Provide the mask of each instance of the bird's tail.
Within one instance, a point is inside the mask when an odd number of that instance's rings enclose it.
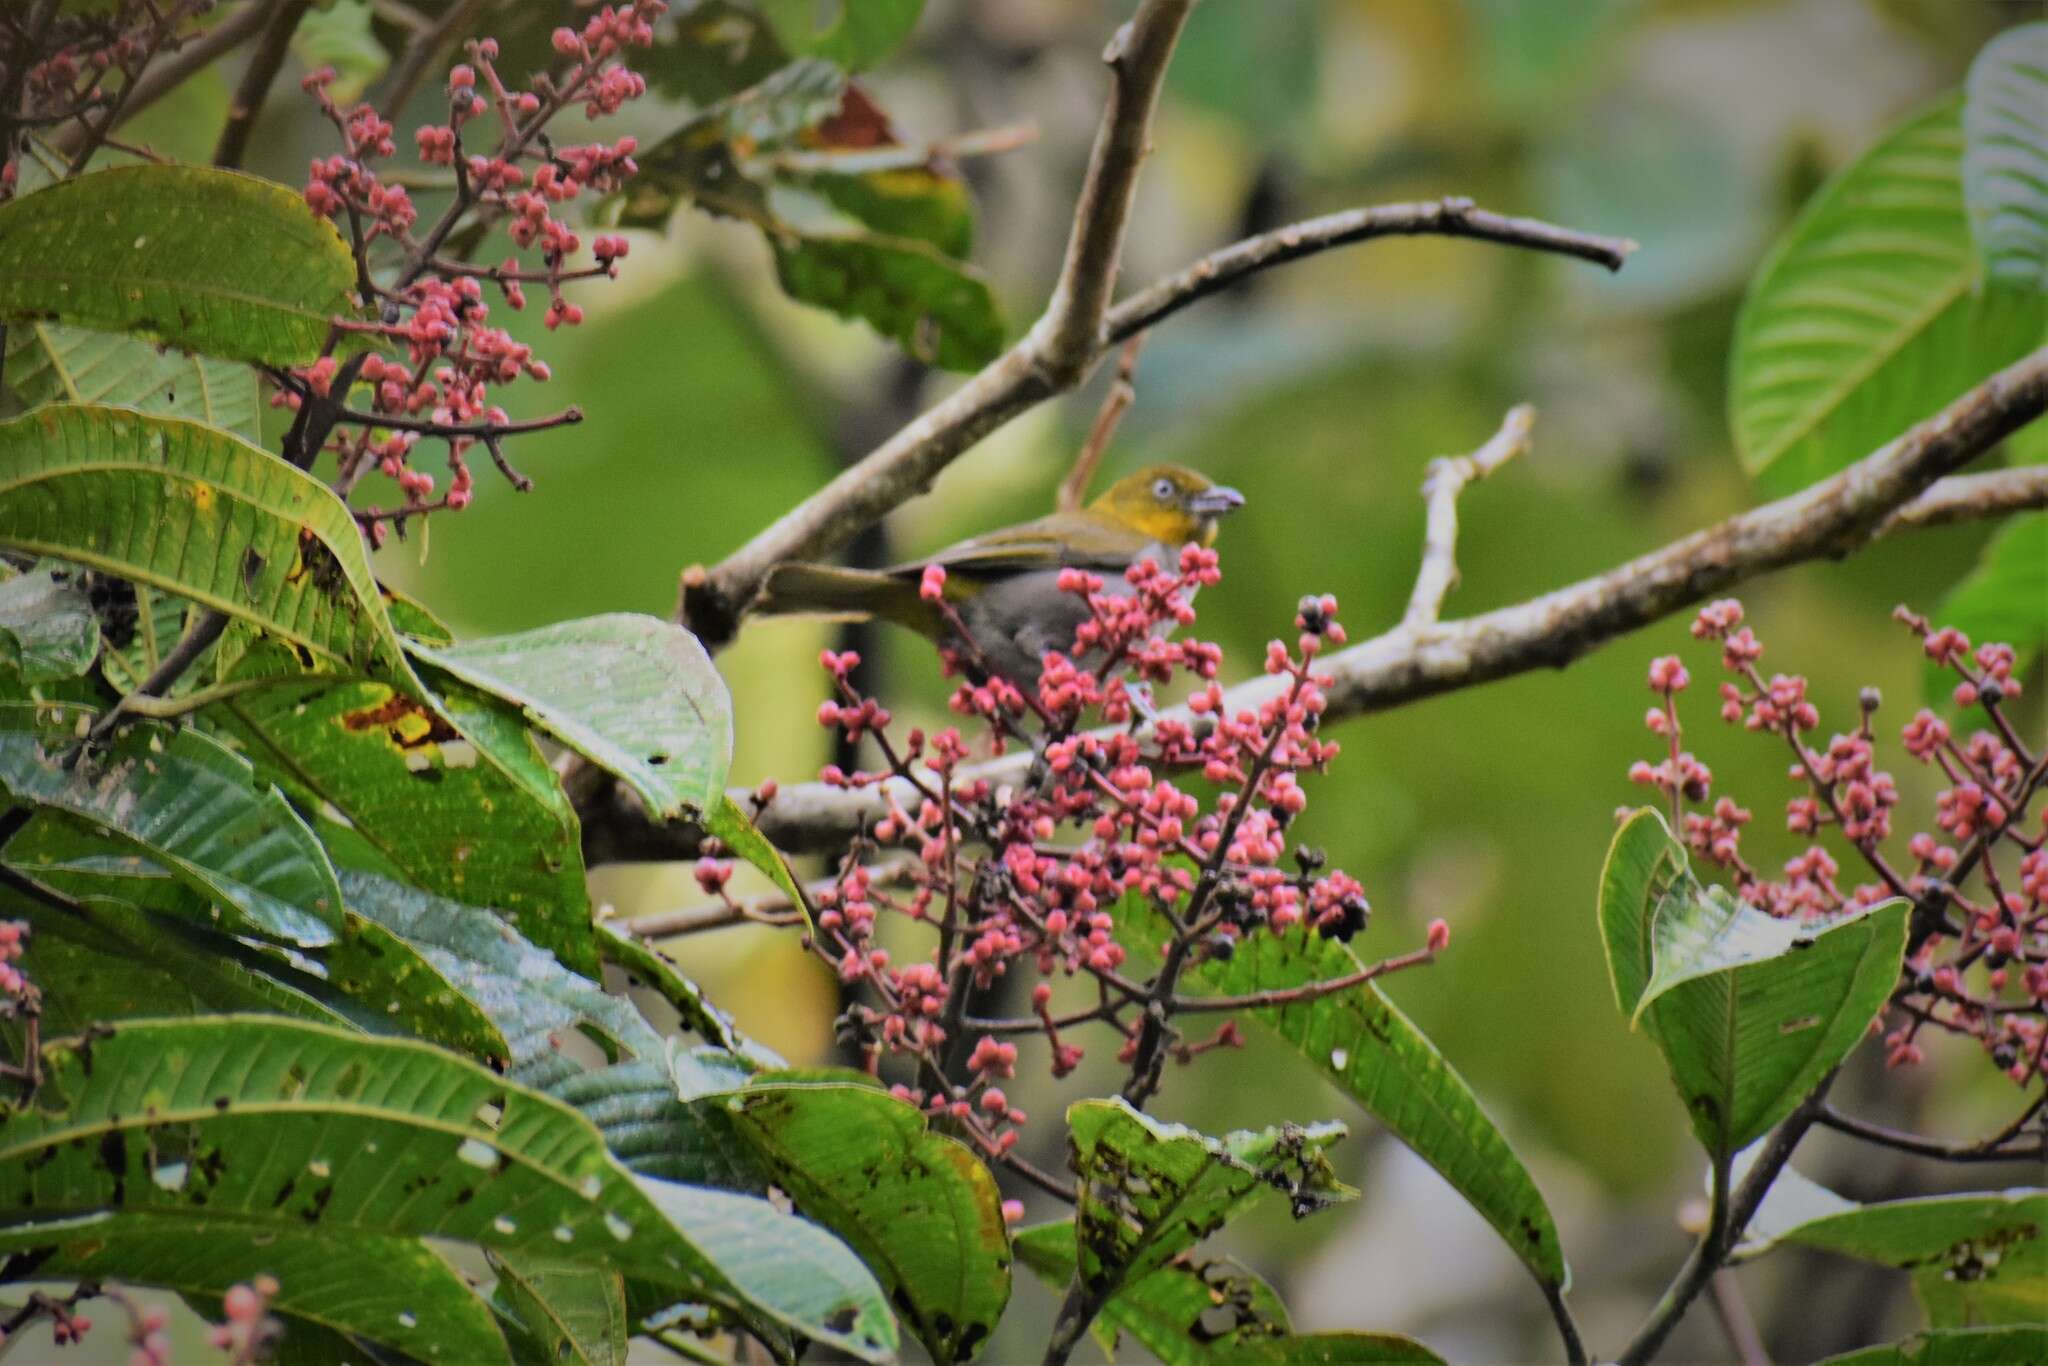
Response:
[[[919,596],[918,585],[884,572],[806,563],[785,563],[772,570],[750,610],[760,615],[814,615],[844,619],[879,618],[934,636],[941,627],[936,615]]]

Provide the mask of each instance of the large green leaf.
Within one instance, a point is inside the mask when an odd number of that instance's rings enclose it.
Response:
[[[1657,812],[1645,808],[1629,819],[1616,835],[1603,870],[1599,901],[1599,921],[1618,1006],[1630,1020],[1643,1022],[1663,1053],[1700,1141],[1715,1158],[1730,1158],[1786,1116],[1859,1042],[1896,983],[1905,945],[1908,904],[1898,898],[1818,924],[1781,922],[1697,882],[1681,846]]]
[[[2048,1190],[2024,1189],[2001,1192],[1948,1195],[1857,1205],[1834,1197],[1841,1207],[1775,1230],[1768,1239],[1744,1248],[1746,1259],[1783,1245],[1816,1248],[1910,1272],[1932,1327],[1961,1328],[2048,1322]],[[1775,1185],[1760,1214],[1769,1210],[1777,1194]]]
[[[665,1055],[664,1041],[625,999],[605,993],[600,983],[565,969],[552,955],[527,942],[489,910],[459,904],[371,874],[345,870],[340,875],[343,895],[349,908],[373,920],[425,956],[467,998],[487,1014],[505,1040],[509,1056],[508,1074],[516,1081],[544,1089],[550,1080],[579,1068],[561,1051],[572,1036],[588,1031],[601,1037],[612,1050],[655,1060]]]
[[[1073,1166],[1080,1178],[1076,1217],[1080,1281],[1103,1300],[1127,1281],[1145,1277],[1213,1233],[1263,1193],[1285,1194],[1297,1219],[1356,1196],[1358,1192],[1338,1181],[1323,1151],[1347,1132],[1334,1123],[1235,1132],[1220,1139],[1153,1119],[1119,1099],[1075,1102],[1067,1111]]]
[[[930,1132],[920,1110],[868,1085],[781,1083],[772,1075],[705,1106],[715,1105],[753,1151],[772,1183],[788,1193],[799,1212],[840,1234],[877,1276],[914,1333],[939,1362],[965,1361],[985,1345],[1010,1295],[1009,1250],[998,1187],[988,1170],[960,1141]]]
[[[1960,100],[1951,98],[1904,123],[1829,183],[1801,213],[1755,277],[1741,310],[1731,365],[1730,421],[1744,466],[1775,490],[1799,487],[1841,469],[1931,414],[1995,370],[2041,344],[2048,321],[2048,295],[1986,282],[1963,205]]]
[[[1224,1363],[1399,1362],[1439,1363],[1442,1359],[1418,1342],[1397,1335],[1364,1333],[1293,1334],[1285,1305],[1264,1279],[1226,1257],[1200,1261],[1183,1257],[1129,1283],[1104,1305],[1093,1327],[1113,1359],[1117,1333],[1127,1333],[1168,1366],[1220,1366]],[[1056,1291],[1063,1291],[1072,1280],[1076,1259],[1073,1222],[1065,1220],[1020,1231],[1012,1240],[1018,1258]]]
[[[1895,1343],[1870,1347],[1826,1358],[1815,1366],[2007,1366],[2048,1360],[2048,1325],[2012,1326],[1988,1328],[1931,1330]]]
[[[326,485],[255,446],[202,424],[106,407],[52,404],[0,425],[0,546],[55,556],[172,592],[265,629],[342,667],[404,679],[411,676],[383,610],[353,517]]]
[[[216,703],[200,714],[203,722],[236,742],[261,772],[309,812],[337,863],[398,878],[467,905],[487,906],[502,914],[521,935],[588,976],[598,970],[577,825],[565,794],[516,714],[458,684],[442,687],[432,707],[390,684],[310,674]],[[264,675],[273,664],[260,649],[238,665],[238,676]]]
[[[824,59],[849,72],[872,65],[895,49],[914,27],[924,7],[924,0],[840,0],[828,22],[820,23],[821,7],[812,0],[757,0],[757,5],[784,47],[795,53]]]
[[[195,1013],[260,1007],[309,1018],[346,1022],[372,1033],[401,1033],[448,1045],[472,1057],[503,1063],[508,1053],[506,1040],[489,1016],[458,989],[454,974],[388,928],[348,906],[331,943],[293,951],[213,932],[209,901],[161,866],[84,830],[69,818],[44,812],[7,845],[6,864],[88,905],[87,918],[135,960],[106,970],[135,975],[137,988],[174,966],[181,983],[167,991],[132,990],[128,999],[111,999],[84,963],[86,981],[69,984],[80,998],[62,1003],[75,1020],[86,998],[101,1005],[104,1019],[177,1014],[174,1003],[189,996]]]
[[[302,1323],[387,1347],[419,1360],[462,1366],[501,1359],[507,1349],[489,1308],[442,1256],[421,1241],[363,1233],[346,1238],[272,1224],[257,1232],[233,1216],[215,1216],[204,1210],[109,1211],[0,1228],[0,1249],[7,1279],[114,1281],[218,1298],[234,1285],[272,1275],[280,1288],[268,1307],[285,1321],[283,1359],[304,1360],[295,1353],[296,1328]],[[153,1183],[174,1190],[196,1179],[192,1167],[160,1162],[150,1173]]]
[[[565,1262],[524,1252],[492,1254],[491,1263],[499,1278],[494,1294],[525,1329],[533,1344],[526,1355],[538,1360],[582,1366],[625,1366],[629,1333],[624,1278],[615,1270],[586,1263]]]
[[[13,669],[24,686],[81,676],[89,669],[100,651],[101,632],[89,595],[78,585],[76,572],[54,562],[47,562],[0,582],[0,666]]]
[[[1974,60],[1968,77],[1962,119],[1966,141],[1962,169],[1963,187],[1977,241],[1992,278],[2039,291],[2048,290],[2048,22],[2039,21],[2010,28],[1987,43]]]
[[[260,439],[259,388],[255,371],[244,364],[170,350],[136,337],[45,322],[24,322],[7,329],[6,382],[28,408],[54,402],[124,406],[164,416],[186,418],[225,430],[252,442]]]
[[[333,1238],[430,1236],[606,1266],[760,1321],[776,1323],[873,1361],[894,1351],[896,1331],[878,1287],[837,1239],[756,1199],[635,1178],[608,1155],[596,1130],[575,1111],[444,1051],[412,1041],[375,1039],[271,1016],[118,1023],[86,1040],[57,1040],[44,1047],[44,1080],[32,1104],[11,1109],[0,1124],[0,1210],[32,1209],[40,1219],[105,1210],[234,1216],[254,1236],[268,1229],[314,1231]],[[183,1163],[175,1184],[163,1169]]]
[[[703,647],[687,629],[650,616],[615,613],[445,647],[411,646],[412,653],[469,684],[522,708],[528,722],[627,782],[659,821],[698,817],[717,808],[732,756],[733,730],[730,695]]]
[[[128,332],[193,352],[272,365],[304,364],[316,358],[329,332],[330,318],[351,313],[355,269],[348,249],[333,226],[313,214],[300,196],[275,182],[220,169],[149,163],[97,171],[0,204],[0,320],[48,320],[102,330]]]
[[[1933,617],[1938,624],[1958,627],[1975,643],[2008,642],[2020,652],[2019,665],[2023,670],[2048,647],[2048,513],[2031,513],[2010,519],[1985,543],[1975,567],[1946,595]],[[1947,704],[1958,680],[1954,671],[1927,663],[1923,677],[1928,701]]]
[[[1369,981],[1356,989],[1310,1002],[1249,1012],[1295,1046],[1312,1066],[1349,1094],[1457,1189],[1544,1283],[1562,1289],[1570,1280],[1555,1223],[1531,1176],[1464,1081],[1428,1038]],[[1304,933],[1248,935],[1228,961],[1210,958],[1189,967],[1183,979],[1189,988],[1208,994],[1238,995],[1292,988],[1351,975],[1363,966],[1347,944]],[[1129,902],[1118,927],[1125,944],[1162,943],[1162,921]]]
[[[60,810],[94,824],[164,868],[224,910],[227,927],[309,945],[332,944],[342,923],[341,898],[334,872],[316,838],[273,786],[257,782],[248,763],[202,733],[153,723],[139,724],[118,735],[102,751],[68,764],[65,758],[95,714],[83,708],[0,703],[0,786],[12,800]]]

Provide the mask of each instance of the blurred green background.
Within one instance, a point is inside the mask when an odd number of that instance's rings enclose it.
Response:
[[[1203,598],[1201,627],[1245,674],[1305,591],[1336,592],[1354,640],[1398,618],[1421,539],[1420,475],[1428,458],[1477,446],[1518,400],[1540,409],[1534,453],[1465,497],[1456,614],[1514,601],[1608,567],[1752,502],[1722,416],[1727,352],[1742,285],[1804,195],[1899,117],[1954,85],[1985,36],[2044,7],[1991,0],[1205,0],[1173,70],[1123,274],[1135,286],[1243,233],[1345,206],[1455,194],[1643,244],[1622,274],[1445,239],[1385,241],[1292,266],[1178,317],[1153,337],[1104,478],[1157,458],[1186,462],[1245,491],[1250,503],[1221,539],[1226,582]],[[1715,669],[1677,620],[1572,665],[1342,725],[1343,759],[1312,793],[1302,833],[1363,879],[1376,908],[1367,955],[1411,948],[1433,915],[1452,923],[1453,951],[1390,985],[1528,1155],[1561,1221],[1590,1338],[1619,1341],[1684,1254],[1677,1206],[1700,1189],[1700,1166],[1653,1049],[1616,1016],[1593,927],[1593,890],[1631,759],[1647,752],[1645,661],[1677,648],[1710,683]],[[532,310],[515,321],[555,369],[552,384],[511,390],[516,416],[579,403],[584,423],[519,441],[512,456],[539,486],[524,497],[482,472],[476,506],[385,552],[383,568],[465,633],[492,633],[610,609],[668,613],[683,566],[716,561],[954,381],[922,374],[865,331],[783,300],[757,233],[685,213],[668,236],[637,234],[620,282],[579,287],[586,325],[546,336]],[[1367,1201],[1296,1228],[1281,1214],[1232,1232],[1236,1250],[1281,1284],[1301,1325],[1415,1332],[1454,1360],[1515,1360],[1555,1354],[1538,1296],[1449,1190],[1279,1051],[1255,1045],[1172,1076],[1161,1110],[1208,1129],[1343,1116],[1360,1135],[1338,1150]],[[1030,119],[1036,141],[967,168],[981,208],[975,260],[995,278],[1013,330],[1029,323],[1056,267],[1101,93],[1099,48],[1124,7],[1067,0],[932,0],[911,48],[867,81],[909,142]],[[1899,539],[1844,564],[1797,568],[1744,589],[1771,667],[1808,672],[1825,719],[1847,727],[1859,686],[1879,685],[1895,724],[1917,704],[1917,656],[1887,613],[1900,600],[1928,611],[1973,559],[1980,528]],[[886,526],[892,559],[1045,510],[1100,400],[1101,377],[1085,393],[1030,414],[971,453]],[[802,780],[825,760],[818,624],[754,624],[718,661],[738,701],[737,782]],[[746,1026],[794,1059],[829,1057],[836,985],[785,937],[753,930],[679,941],[672,950]],[[1904,1283],[1818,1260],[1775,1260],[1742,1274],[1767,1342],[1789,1360],[1906,1330]],[[2000,1118],[2004,1097],[1962,1056],[1903,1081],[1852,1068],[1849,1108],[1957,1136]],[[1697,691],[1690,738],[1721,784],[1760,812],[1752,857],[1768,866],[1792,845],[1769,827],[1786,789],[1779,750],[1719,725]],[[1936,1189],[1954,1176],[1814,1142],[1801,1166],[1858,1197]],[[283,92],[260,126],[251,168],[298,184],[323,131]],[[911,721],[939,715],[943,690],[920,642],[884,638],[886,696]],[[697,900],[686,868],[597,870],[600,895],[625,915]],[[160,146],[210,145],[221,76],[142,120]],[[1050,1303],[1024,1284],[994,1359],[1025,1352]],[[1693,1313],[1669,1359],[1722,1359],[1727,1347],[1705,1311]],[[1012,1096],[1050,1122],[1066,1095],[1031,1069]],[[1906,813],[1930,810],[1930,786],[1899,756]],[[649,98],[628,126],[672,127],[678,113]],[[1039,1159],[1057,1166],[1057,1124],[1042,1122]]]

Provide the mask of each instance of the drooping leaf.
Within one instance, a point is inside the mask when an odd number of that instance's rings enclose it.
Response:
[[[686,628],[649,616],[615,613],[444,647],[410,646],[416,657],[522,709],[528,722],[627,782],[659,821],[699,816],[718,807],[732,753],[733,730],[730,695],[703,647]]]
[[[58,402],[130,407],[162,416],[185,418],[224,430],[253,443],[260,439],[259,388],[255,371],[244,364],[168,349],[132,336],[42,322],[23,322],[7,328],[6,381],[27,407]]]
[[[718,802],[708,812],[705,821],[706,832],[722,841],[728,850],[767,875],[802,916],[806,927],[811,928],[808,901],[783,855],[758,829],[749,815],[727,793],[721,793]]]
[[[894,1350],[894,1326],[879,1290],[842,1243],[761,1200],[634,1178],[607,1154],[596,1130],[573,1110],[442,1050],[406,1040],[376,1039],[275,1017],[223,1016],[190,1020],[117,1023],[88,1040],[56,1040],[44,1047],[44,1080],[32,1104],[8,1109],[0,1121],[0,1209],[34,1210],[38,1219],[104,1210],[233,1216],[248,1229],[311,1230],[333,1238],[429,1236],[609,1267],[875,1360]],[[174,1190],[163,1168],[180,1163],[186,1167]]]
[[[1222,1227],[1263,1192],[1285,1193],[1297,1219],[1358,1195],[1336,1179],[1323,1150],[1347,1132],[1337,1123],[1236,1132],[1219,1139],[1155,1120],[1118,1099],[1077,1101],[1067,1112],[1073,1166],[1080,1178],[1076,1223],[1080,1277],[1098,1297],[1106,1298],[1127,1281],[1145,1277]]]
[[[9,1260],[2,1275],[151,1286],[203,1297],[221,1297],[233,1286],[269,1274],[279,1285],[268,1309],[285,1321],[283,1356],[299,1361],[297,1326],[310,1325],[393,1349],[423,1362],[459,1365],[502,1359],[506,1345],[488,1307],[445,1259],[422,1241],[363,1232],[342,1239],[317,1231],[268,1224],[256,1234],[240,1220],[195,1209],[162,1208],[85,1214],[0,1228],[0,1254]],[[150,1169],[149,1181],[173,1194],[200,1177],[189,1162],[167,1162]]]
[[[12,800],[56,809],[97,825],[224,909],[228,927],[312,946],[332,943],[342,922],[341,899],[332,868],[315,837],[274,788],[257,782],[248,764],[205,735],[154,723],[138,724],[116,736],[101,752],[68,765],[65,758],[96,714],[86,709],[0,702],[0,786]]]
[[[788,1193],[799,1213],[839,1233],[877,1276],[913,1332],[940,1363],[970,1359],[985,1345],[1010,1295],[1009,1250],[998,1187],[988,1169],[960,1141],[930,1132],[918,1109],[870,1086],[845,1084],[780,1084],[772,1074],[720,1099],[710,1100],[751,1149],[772,1183]]]
[[[489,1018],[423,950],[348,906],[330,943],[292,950],[212,932],[209,901],[163,867],[112,841],[94,837],[71,819],[45,812],[8,843],[5,863],[58,891],[88,903],[88,915],[99,931],[142,961],[125,969],[154,982],[167,961],[189,982],[154,998],[145,990],[125,1002],[109,1002],[98,984],[85,987],[84,994],[109,1006],[105,1019],[177,1014],[170,1003],[189,993],[196,1011],[260,1007],[309,1018],[340,1022],[374,1033],[401,1033],[446,1045],[476,1059],[505,1062],[507,1041]],[[75,1018],[79,1003],[64,1003]]]
[[[2010,643],[2019,653],[2017,667],[2023,671],[2048,648],[2048,513],[2031,513],[2009,519],[1984,545],[1976,565],[1945,597],[1932,618],[1938,625],[1952,625],[1963,631],[1975,645],[1997,642]],[[1927,664],[1923,674],[1925,694],[1929,703],[1948,705],[1959,677],[1951,670]]]
[[[1962,170],[1963,187],[1976,239],[1991,278],[2037,291],[2048,291],[2048,22],[2037,21],[2009,28],[1989,41],[1973,61],[1966,84],[1962,120],[1965,142]]]
[[[0,582],[0,667],[11,668],[23,685],[82,676],[98,655],[102,637],[89,595],[76,583],[77,573],[55,562],[47,562]]]
[[[238,743],[253,764],[310,813],[337,863],[407,881],[439,896],[500,912],[522,936],[588,976],[598,970],[576,820],[567,799],[516,713],[459,685],[443,686],[433,708],[387,683],[340,679],[316,673],[229,698],[200,713],[206,724]],[[258,651],[237,668],[240,676],[265,674],[273,665]]]
[[[563,1262],[528,1253],[495,1253],[490,1262],[499,1277],[495,1293],[504,1308],[522,1324],[532,1340],[531,1350],[539,1360],[583,1366],[625,1366],[629,1330],[623,1277],[615,1270],[587,1263]]]
[[[1754,278],[1738,319],[1730,385],[1730,420],[1744,466],[1774,491],[1800,487],[1846,466],[1925,418],[1997,369],[2039,345],[2048,331],[2048,294],[1985,280],[1963,202],[1960,100],[1951,98],[1902,124],[1832,180],[1804,209]]]
[[[129,409],[61,404],[44,406],[0,426],[0,545],[65,559],[186,597],[291,641],[344,668],[408,680],[411,674],[390,631],[353,517],[326,485],[254,446],[199,423],[140,414]]]
[[[1896,1343],[1866,1348],[1826,1358],[1815,1366],[2010,1366],[2014,1363],[2048,1361],[2048,1325],[2012,1325],[1977,1329],[1937,1329],[1918,1334]]]
[[[1127,1333],[1167,1366],[1210,1366],[1246,1362],[1440,1362],[1440,1358],[1421,1344],[1396,1335],[1364,1333],[1293,1335],[1285,1304],[1261,1277],[1226,1257],[1200,1261],[1183,1257],[1127,1284],[1103,1306],[1093,1327],[1112,1357],[1117,1333]],[[1072,1279],[1076,1258],[1073,1222],[1064,1220],[1021,1230],[1012,1240],[1019,1261],[1033,1269],[1055,1292],[1064,1291]]]
[[[0,319],[16,322],[42,320],[132,334],[206,355],[273,365],[307,364],[317,357],[334,316],[351,314],[355,269],[348,249],[333,225],[315,216],[300,196],[275,182],[215,168],[145,163],[97,171],[0,204]]]
[[[1657,812],[1646,809],[1629,818],[1615,837],[1601,878],[1599,920],[1618,1006],[1629,1019],[1640,1021],[1662,1051],[1701,1144],[1716,1158],[1731,1156],[1769,1130],[1854,1048],[1895,984],[1904,952],[1908,905],[1898,898],[1849,913],[1823,925],[1780,922],[1701,885],[1690,870],[1685,852]]]
[[[972,370],[988,363],[1001,351],[1005,331],[991,288],[979,273],[952,260],[924,242],[878,235],[807,235],[790,233],[772,238],[779,280],[790,297],[863,321],[919,358],[949,370]]]
[[[1859,1205],[1833,1197],[1839,1207],[1774,1230],[1770,1237],[1744,1248],[1746,1259],[1785,1245],[1815,1248],[1909,1272],[1933,1328],[1963,1328],[2048,1322],[2048,1190],[2021,1190],[1936,1196]],[[1775,1184],[1762,1214],[1779,1195]]]
[[[1539,1280],[1562,1289],[1570,1280],[1555,1222],[1531,1176],[1462,1078],[1423,1033],[1369,981],[1355,989],[1313,1001],[1247,1012],[1291,1043],[1312,1066],[1347,1093],[1442,1175],[1490,1223]],[[1341,942],[1303,934],[1247,936],[1228,960],[1209,958],[1189,966],[1183,979],[1190,990],[1215,995],[1240,995],[1293,988],[1355,974],[1363,966],[1352,950]],[[1161,920],[1130,903],[1119,917],[1119,937],[1128,945],[1163,942]]]
[[[843,70],[852,71],[871,66],[894,50],[914,27],[924,7],[924,0],[844,0],[833,7],[829,21],[820,24],[821,8],[811,0],[756,0],[761,14],[768,20],[781,44],[791,52],[824,59]]]

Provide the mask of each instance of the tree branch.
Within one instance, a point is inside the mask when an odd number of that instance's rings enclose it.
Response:
[[[1429,464],[1422,489],[1427,511],[1422,563],[1402,624],[1407,630],[1419,630],[1437,623],[1445,599],[1458,578],[1455,557],[1458,526],[1457,499],[1466,485],[1487,476],[1528,449],[1535,413],[1533,406],[1524,403],[1510,410],[1497,434],[1470,456],[1438,458]]]
[[[1228,288],[1251,274],[1334,248],[1388,236],[1436,235],[1469,238],[1573,257],[1618,271],[1638,246],[1633,240],[1577,232],[1533,219],[1510,217],[1477,208],[1469,197],[1449,197],[1436,202],[1394,204],[1348,210],[1286,226],[1224,247],[1176,274],[1151,285],[1113,308],[1106,321],[1106,345],[1119,342],[1197,301]]]
[[[1826,1107],[1816,1116],[1818,1124],[1875,1145],[1915,1155],[1961,1163],[2019,1161],[2040,1162],[2048,1150],[2048,1137],[2037,1137],[2034,1142],[2014,1144],[2030,1118],[2042,1109],[2042,1101],[2038,1098],[2016,1121],[2001,1132],[1983,1140],[1968,1142],[1946,1142],[1876,1124]]]
[[[1135,400],[1135,371],[1147,335],[1140,332],[1123,345],[1115,374],[1077,459],[1057,491],[1056,510],[1073,511],[1084,506],[1092,479],[1125,413]]]
[[[226,168],[240,168],[255,121],[286,58],[292,37],[311,5],[311,0],[281,0],[272,7],[269,19],[241,81],[231,97],[227,119],[214,149],[213,165]]]

